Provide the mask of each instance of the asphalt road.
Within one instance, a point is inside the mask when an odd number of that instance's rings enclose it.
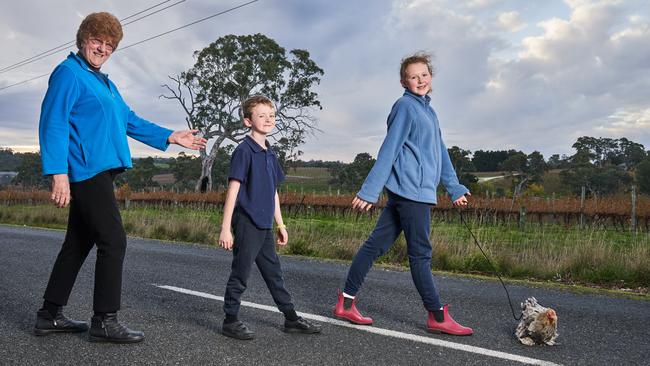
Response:
[[[132,328],[145,331],[146,341],[131,345],[98,344],[87,342],[87,334],[58,334],[39,338],[31,334],[35,316],[53,263],[63,238],[62,231],[0,226],[0,365],[110,364],[192,365],[427,365],[513,365],[526,363],[580,365],[649,365],[650,302],[621,299],[512,285],[508,288],[515,302],[534,295],[542,304],[556,308],[559,319],[558,345],[551,347],[527,347],[519,344],[513,336],[515,325],[503,291],[498,282],[436,276],[443,300],[448,303],[455,319],[474,328],[475,334],[469,338],[430,334],[425,331],[425,313],[408,272],[372,269],[358,298],[361,310],[376,320],[373,327],[349,327],[331,318],[337,290],[344,280],[348,264],[287,257],[282,258],[286,282],[299,312],[323,322],[323,333],[319,335],[286,334],[281,331],[282,315],[273,311],[273,302],[258,272],[254,271],[244,300],[251,303],[243,307],[240,316],[256,333],[256,340],[238,341],[220,335],[223,294],[230,266],[231,253],[209,247],[130,238],[126,259],[121,320]],[[92,291],[95,256],[93,251],[81,271],[65,313],[72,318],[89,320],[92,313]]]

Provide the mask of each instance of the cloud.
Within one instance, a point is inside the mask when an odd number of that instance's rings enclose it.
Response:
[[[521,20],[520,14],[515,11],[510,11],[502,13],[498,16],[498,21],[497,25],[502,28],[508,31],[513,32],[517,32],[525,28],[527,24]]]
[[[623,136],[634,141],[647,141],[650,136],[650,107],[643,109],[635,109],[627,110],[621,109],[606,118],[600,125],[595,129],[605,136]],[[650,149],[650,146],[645,147]]]
[[[650,5],[646,0],[614,1],[565,1],[523,2],[515,0],[474,0],[467,2],[436,0],[349,2],[287,0],[258,2],[250,6],[114,54],[105,68],[132,109],[142,116],[173,129],[185,129],[184,115],[177,102],[159,99],[168,75],[176,75],[194,64],[193,53],[223,35],[264,33],[287,49],[306,49],[325,73],[317,90],[324,110],[315,112],[321,131],[301,146],[306,158],[350,161],[361,151],[375,155],[385,134],[386,118],[393,102],[403,93],[397,78],[400,58],[420,49],[434,52],[437,74],[433,82],[432,104],[438,114],[447,145],[471,150],[513,148],[529,152],[537,149],[546,155],[569,153],[576,138],[583,135],[626,137],[650,147],[646,114],[650,106]],[[0,35],[0,48],[12,51],[0,53],[0,68],[74,38],[82,14],[98,10],[93,2],[62,0],[55,6],[28,6],[13,2],[4,3],[0,12]],[[31,145],[34,141],[40,105],[48,80],[44,79],[0,92],[0,129],[4,144]],[[122,47],[237,4],[235,0],[217,3],[207,0],[193,0],[126,27]],[[65,52],[0,76],[0,86],[48,72],[65,56]],[[109,2],[103,6],[122,18],[142,9],[138,2]],[[137,142],[131,142],[133,156],[164,155]],[[177,155],[176,147],[166,154]]]
[[[491,7],[502,2],[502,0],[469,0],[466,5],[468,9],[481,9]]]
[[[644,116],[650,99],[650,49],[641,45],[650,43],[647,18],[626,15],[629,10],[620,2],[570,2],[571,12],[567,19],[551,18],[537,23],[541,33],[518,41],[489,26],[486,19],[471,13],[457,14],[451,3],[419,1],[419,7],[394,7],[394,15],[403,21],[394,21],[405,29],[419,29],[424,36],[419,42],[437,44],[440,66],[433,97],[437,104],[446,138],[464,148],[477,149],[499,149],[508,146],[526,151],[540,150],[548,156],[553,153],[568,153],[573,142],[581,135],[600,135],[606,132],[618,137],[635,136],[648,146],[648,133],[635,133],[633,126],[646,126],[631,116]],[[508,60],[498,55],[503,49],[521,50]],[[452,32],[438,32],[449,28]]]

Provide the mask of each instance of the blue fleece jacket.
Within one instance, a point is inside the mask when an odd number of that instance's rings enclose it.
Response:
[[[387,134],[378,154],[377,160],[356,196],[368,202],[377,202],[383,187],[402,197],[415,201],[433,204],[437,203],[436,187],[442,182],[453,201],[470,191],[466,187],[460,184],[457,177],[441,135],[438,119],[433,109],[429,104],[430,96],[419,96],[405,89],[404,95],[395,102],[389,115]]]
[[[39,128],[39,136],[43,171],[43,175],[68,174],[71,183],[88,179],[105,170],[132,168],[132,163],[127,139],[127,135],[150,146],[164,151],[169,146],[167,139],[173,131],[156,125],[136,115],[123,100],[115,85],[108,79],[108,75],[92,70],[84,59],[72,52],[65,60],[56,67],[50,77],[47,91],[42,104]]]

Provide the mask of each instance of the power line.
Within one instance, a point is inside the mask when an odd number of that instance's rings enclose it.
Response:
[[[138,42],[119,48],[116,52],[127,49],[131,47],[135,46],[171,33],[190,26],[204,21],[233,11],[259,1],[260,0],[253,0],[228,9],[211,15],[181,26],[148,38]],[[42,75],[25,80],[0,88],[0,91],[38,79],[45,76],[50,75],[47,73]]]
[[[170,1],[173,1],[171,0],[166,0],[141,11],[131,15],[125,18],[119,20],[122,22],[136,16],[141,14],[147,11],[157,7]]]
[[[184,25],[165,32],[159,34],[138,42],[119,48],[116,52],[135,46],[162,36],[190,26],[204,21],[230,12],[249,5],[260,0],[253,0],[228,9],[211,15],[207,17],[200,19]],[[35,80],[41,78],[50,74],[51,73],[48,73],[26,80],[25,80],[0,88],[0,91]]]
[[[179,0],[177,2],[157,10],[141,17],[126,23],[121,24],[124,26],[131,24],[155,14],[160,12],[177,5],[186,1],[187,0]],[[138,14],[135,14],[122,20],[121,21],[121,22],[136,15]],[[166,1],[170,1],[172,0],[168,0]]]
[[[0,69],[0,74],[16,69],[39,60],[50,56],[64,50],[68,49],[76,43],[76,40],[72,40],[43,52]],[[138,18],[129,22],[122,24],[123,27],[172,7],[186,1],[187,0],[179,0],[177,2]],[[172,0],[167,0],[162,2],[124,18],[119,21],[122,22],[155,8]]]
[[[0,91],[16,86],[24,84],[29,82],[46,76],[50,74],[51,73],[47,73],[35,77],[18,82],[4,87],[0,88]]]
[[[195,21],[187,24],[154,36],[118,49],[117,51],[123,50],[162,36],[190,26],[204,21],[215,17],[235,10],[247,6],[260,0],[253,0],[248,2],[209,16]]]

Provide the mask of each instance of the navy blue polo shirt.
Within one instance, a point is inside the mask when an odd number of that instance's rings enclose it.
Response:
[[[284,175],[277,158],[269,143],[265,140],[266,150],[251,138],[248,134],[242,143],[237,146],[232,155],[229,178],[237,180],[242,183],[237,198],[237,204],[249,215],[256,226],[261,229],[272,229],[275,204],[275,195],[278,185],[284,181]]]

